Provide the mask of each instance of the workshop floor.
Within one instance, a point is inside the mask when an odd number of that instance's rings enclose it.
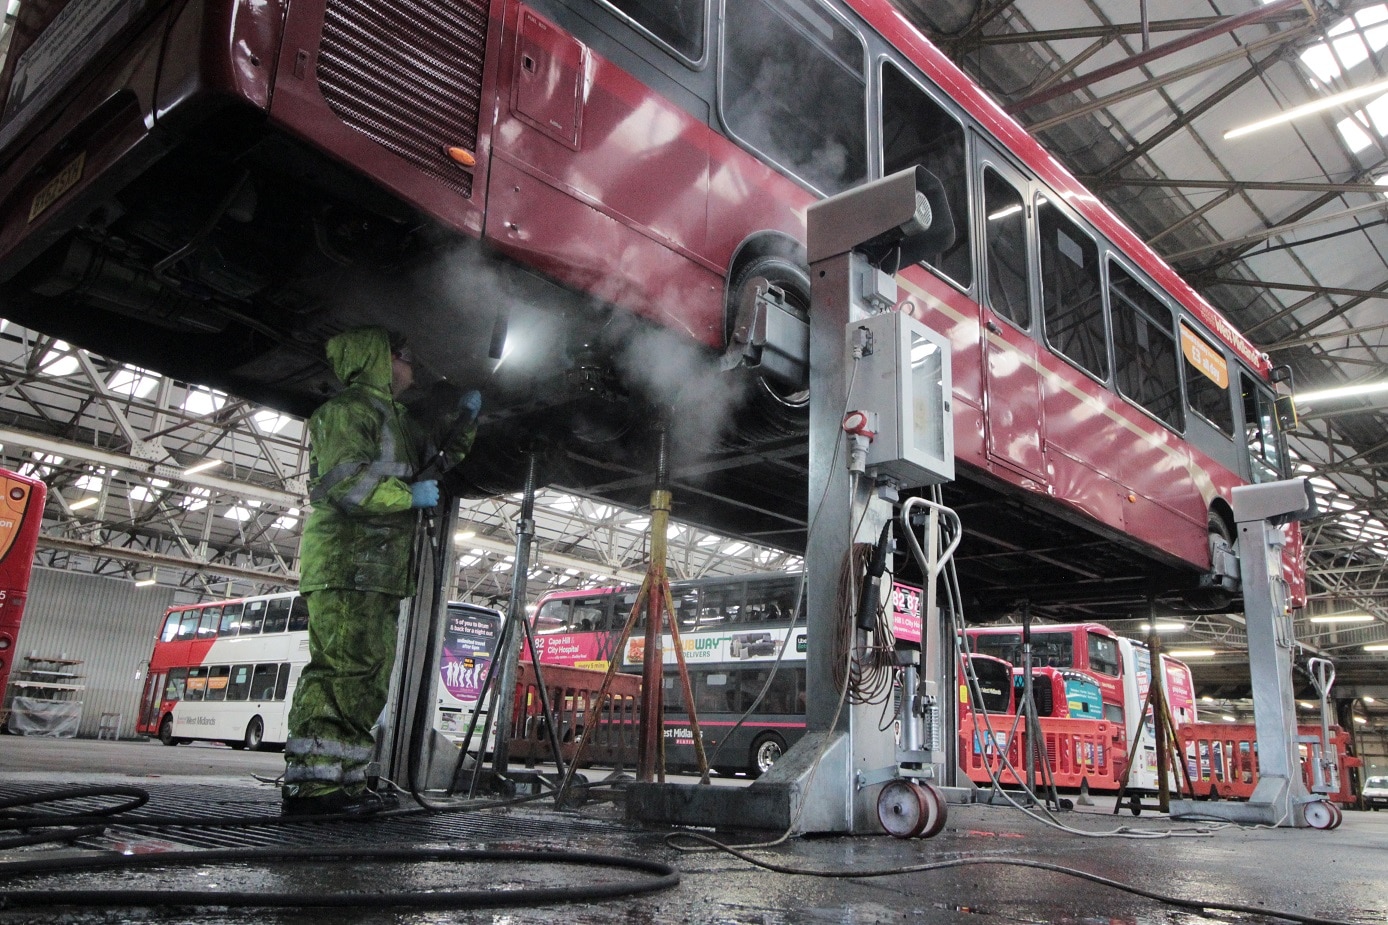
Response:
[[[286,823],[278,818],[278,790],[255,778],[278,774],[279,758],[214,748],[165,749],[145,743],[38,740],[0,737],[0,802],[73,787],[137,787],[149,793],[149,803],[60,843],[0,848],[0,924],[89,922],[310,923],[671,923],[755,925],[906,922],[1013,923],[1175,923],[1271,921],[1246,911],[1200,911],[1199,904],[1257,907],[1295,914],[1303,921],[1388,922],[1388,813],[1349,812],[1335,831],[1195,826],[1150,813],[1113,815],[1111,798],[1058,816],[1061,830],[1011,808],[951,805],[946,828],[934,839],[901,841],[885,837],[804,837],[748,854],[772,870],[723,852],[682,852],[693,840],[625,823],[620,803],[597,801],[559,811],[547,800],[503,808],[433,814],[417,810],[342,823]],[[60,804],[68,814],[124,802],[120,796],[94,796]],[[90,891],[132,890],[114,906],[73,905]],[[1120,883],[1123,888],[1025,864],[1055,865]],[[197,853],[174,866],[128,867],[185,851]],[[678,871],[677,885],[631,896],[627,891],[663,886],[662,866]],[[80,869],[94,856],[124,863],[108,871]],[[15,865],[71,865],[55,872],[25,873]],[[1134,891],[1171,896],[1195,904],[1184,909]],[[222,826],[186,825],[169,820],[224,819]],[[747,833],[718,833],[728,841],[750,841]],[[961,863],[958,867],[921,871],[922,865]],[[17,835],[5,824],[0,845]]]

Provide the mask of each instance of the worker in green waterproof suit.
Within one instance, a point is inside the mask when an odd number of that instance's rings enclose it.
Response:
[[[396,624],[401,600],[415,591],[410,564],[418,510],[439,504],[438,480],[420,477],[423,466],[439,473],[453,467],[472,446],[481,397],[475,390],[461,395],[442,430],[451,432],[443,454],[436,454],[397,397],[414,383],[413,358],[403,342],[382,328],[361,328],[342,333],[327,342],[327,358],[345,388],[310,417],[310,511],[301,540],[301,591],[308,599],[310,660],[298,682],[290,712],[282,808],[284,815],[363,813],[383,808],[382,798],[368,789],[366,771],[374,747],[372,728],[386,703],[397,638]]]

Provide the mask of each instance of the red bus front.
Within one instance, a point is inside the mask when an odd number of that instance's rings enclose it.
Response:
[[[46,496],[46,486],[40,481],[0,469],[0,552],[0,694],[6,691],[24,611]]]

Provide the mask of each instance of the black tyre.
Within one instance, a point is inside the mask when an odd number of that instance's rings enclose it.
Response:
[[[158,733],[158,737],[162,744],[166,746],[174,746],[178,745],[180,740],[174,736],[173,731],[172,716],[165,716],[159,727]]]
[[[754,742],[750,752],[749,772],[754,776],[758,776],[769,771],[775,763],[785,753],[786,745],[782,737],[772,732],[760,734]]]
[[[243,748],[252,751],[262,750],[264,734],[263,720],[258,716],[252,718],[247,727],[242,742],[238,744]]]
[[[797,436],[808,431],[809,388],[795,389],[770,381],[753,370],[736,371],[748,377],[746,405],[738,417],[738,438],[742,440],[764,440],[769,436]],[[738,306],[746,294],[764,281],[784,292],[786,305],[808,320],[810,305],[810,281],[808,271],[784,256],[766,255],[753,259],[738,271],[729,288],[729,304],[725,309],[725,339],[731,338]]]

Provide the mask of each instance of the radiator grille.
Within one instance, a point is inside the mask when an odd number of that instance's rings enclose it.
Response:
[[[445,153],[445,144],[476,151],[487,20],[487,0],[328,0],[318,63],[318,79],[327,104],[347,124],[465,197],[472,196],[472,176]]]

